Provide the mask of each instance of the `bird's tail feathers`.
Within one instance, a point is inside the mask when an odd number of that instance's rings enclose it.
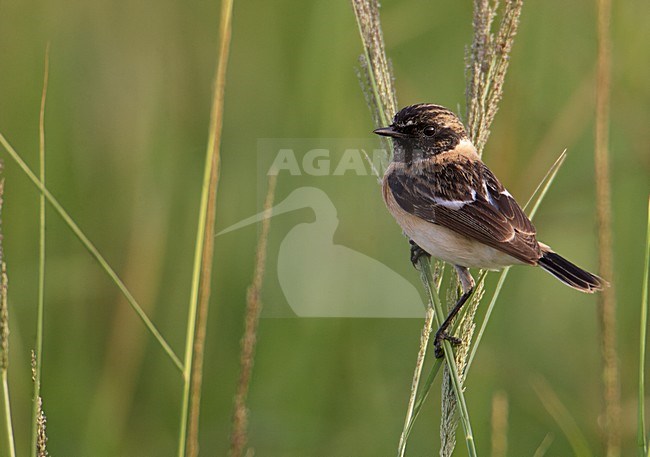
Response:
[[[606,281],[599,277],[584,270],[552,251],[544,251],[538,263],[543,269],[551,274],[564,283],[582,292],[591,293],[602,290],[609,285]]]

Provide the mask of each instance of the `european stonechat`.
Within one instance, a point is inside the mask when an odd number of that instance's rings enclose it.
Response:
[[[390,126],[373,130],[376,134],[391,137],[394,145],[394,156],[382,179],[382,193],[387,208],[410,239],[412,263],[416,263],[421,254],[432,256],[455,265],[464,292],[436,334],[435,343],[437,357],[442,357],[441,340],[447,339],[453,342],[459,341],[446,333],[452,320],[472,293],[475,283],[469,271],[470,267],[496,269],[519,264],[539,266],[566,284],[583,292],[592,293],[603,289],[607,284],[604,280],[580,268],[562,257],[536,239],[536,229],[513,197],[480,159],[459,118],[451,111],[441,106],[432,104],[417,104],[404,108],[396,114]]]

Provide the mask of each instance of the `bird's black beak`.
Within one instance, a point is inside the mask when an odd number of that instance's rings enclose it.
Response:
[[[390,126],[376,129],[372,132],[378,135],[390,137],[395,138],[405,138],[409,136],[407,135],[396,130],[395,130],[393,126],[392,125]]]

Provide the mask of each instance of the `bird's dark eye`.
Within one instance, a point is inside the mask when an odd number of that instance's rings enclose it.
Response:
[[[430,137],[435,135],[436,133],[436,128],[432,126],[428,126],[423,129],[423,134],[426,136]]]

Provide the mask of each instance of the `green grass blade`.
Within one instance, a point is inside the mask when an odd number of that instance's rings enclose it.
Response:
[[[463,427],[468,452],[470,457],[476,457],[477,453],[475,446],[474,437],[468,410],[464,395],[462,383],[459,376],[452,345],[448,340],[443,340],[444,352],[445,359],[448,366],[451,378],[458,404],[458,409],[461,423]],[[431,272],[429,259],[422,255],[419,261],[422,282],[425,286],[430,301],[433,305],[439,326],[445,320],[446,314],[443,309],[441,301],[437,293],[431,283]]]
[[[552,166],[542,182],[546,180],[543,186],[530,211],[529,216],[530,219],[533,220],[539,207],[540,206],[557,175],[566,158],[566,151],[564,151]],[[527,209],[528,203],[524,207],[524,209]]]
[[[83,245],[95,259],[109,276],[127,300],[129,304],[177,368],[181,371],[183,370],[183,365],[170,346],[152,322],[116,273],[94,245],[78,226],[67,212],[58,201],[50,192],[28,166],[17,152],[6,139],[2,133],[0,133],[0,142],[13,160],[17,163],[22,170],[37,188],[44,196],[47,201],[54,209],[64,221]]]
[[[31,441],[31,456],[36,457],[37,453],[38,422],[40,398],[42,353],[43,343],[44,301],[45,273],[45,229],[46,225],[45,216],[45,198],[42,192],[39,197],[39,250],[38,273],[38,293],[37,312],[36,341],[34,353],[33,382],[33,399]],[[44,63],[44,74],[39,119],[39,175],[41,183],[45,184],[45,131],[44,127],[45,105],[47,94],[49,71],[49,43],[46,49]]]
[[[544,189],[543,194],[545,194],[560,168],[563,164],[567,157],[566,148],[551,166],[545,175],[539,183],[523,207],[525,211],[535,199],[536,201],[531,211],[531,217],[534,216],[540,203],[542,198],[538,196],[541,190]]]
[[[422,407],[427,398],[434,381],[442,365],[442,359],[434,359],[434,363],[430,370],[426,380],[420,391],[419,391],[414,403],[410,421],[406,423],[406,427],[403,433],[405,440],[407,440],[412,430],[414,423],[417,418]],[[452,329],[451,334],[455,334],[462,321],[467,308],[463,307],[457,319],[455,319]],[[476,284],[481,284],[487,275],[488,271],[484,270],[479,277]],[[470,297],[468,301],[471,301],[478,290],[478,286]],[[437,288],[439,290],[439,284]]]
[[[641,316],[640,321],[640,346],[639,350],[638,403],[638,437],[639,455],[643,456],[648,455],[649,451],[647,444],[645,418],[645,381],[644,377],[646,352],[646,337],[648,313],[648,279],[650,272],[650,198],[648,204],[648,212],[647,233],[645,251],[645,257],[644,274],[642,284]]]
[[[533,455],[533,457],[543,457],[546,453],[551,445],[554,439],[553,435],[549,432],[544,438],[538,447]]]

